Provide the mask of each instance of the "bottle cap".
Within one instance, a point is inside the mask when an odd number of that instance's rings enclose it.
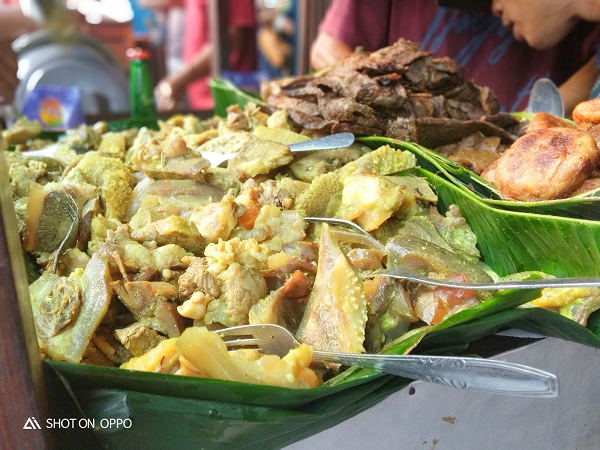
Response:
[[[130,59],[140,59],[145,60],[149,59],[150,55],[150,50],[139,47],[135,47],[137,48],[130,48],[126,50],[126,56]]]

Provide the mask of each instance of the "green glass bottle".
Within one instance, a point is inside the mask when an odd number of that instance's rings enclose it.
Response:
[[[131,116],[132,120],[140,120],[147,121],[156,119],[156,112],[153,91],[153,82],[148,61],[149,55],[149,50],[138,48],[128,49],[127,54],[130,60],[130,70],[129,93]]]

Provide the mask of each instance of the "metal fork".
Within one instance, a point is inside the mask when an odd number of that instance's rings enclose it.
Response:
[[[288,146],[291,152],[306,152],[310,151],[343,148],[347,147],[353,144],[355,139],[354,135],[348,132],[344,132],[313,139],[302,142],[291,144]],[[236,156],[238,152],[224,154],[216,152],[205,151],[200,154],[210,162],[211,167],[216,167]]]
[[[550,373],[526,366],[507,362],[476,358],[444,356],[400,355],[374,354],[356,354],[313,351],[313,362],[321,362],[338,363],[343,365],[374,369],[380,372],[465,389],[496,394],[532,397],[557,397],[559,392],[557,377]],[[266,354],[274,354],[282,357],[301,343],[286,329],[278,325],[264,324],[233,327],[215,331],[225,340],[228,349],[254,348]]]
[[[435,279],[419,275],[419,273],[407,267],[398,266],[377,271],[365,275],[370,278],[379,275],[404,280],[414,281],[428,285],[462,289],[469,290],[491,290],[514,289],[532,289],[555,288],[584,287],[600,287],[600,277],[585,277],[553,278],[517,281],[508,281],[492,283],[465,283]]]

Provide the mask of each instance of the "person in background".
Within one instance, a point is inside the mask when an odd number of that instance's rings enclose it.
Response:
[[[189,108],[196,110],[209,110],[214,108],[214,102],[207,82],[210,74],[214,50],[210,40],[208,8],[208,0],[185,0],[186,24],[184,43],[184,51],[185,67],[180,71],[161,80],[156,87],[155,92],[157,107],[160,111],[172,111],[187,90],[187,99]],[[257,62],[256,37],[256,22],[253,0],[235,0],[235,2],[229,1],[227,7],[228,27],[229,69],[238,71],[245,72],[256,70]]]
[[[259,25],[257,36],[257,41],[259,53],[259,69],[269,79],[279,78],[295,73],[294,55],[295,51],[295,28],[297,5],[297,0],[281,0],[273,1],[257,0],[257,18]]]
[[[155,16],[154,20],[159,23],[162,29],[164,42],[166,72],[168,75],[176,73],[183,69],[183,47],[185,27],[185,23],[184,0],[132,0],[132,6],[135,1],[140,9],[150,10],[154,12]],[[142,15],[142,19],[146,20],[146,15]],[[146,28],[149,25],[145,24]]]
[[[496,16],[490,11],[471,11],[439,6],[435,0],[421,0],[417,2],[406,0],[379,0],[375,9],[372,2],[365,0],[333,0],[320,26],[318,35],[311,49],[311,63],[316,70],[348,55],[359,45],[369,52],[388,45],[402,37],[422,44],[422,49],[431,51],[435,56],[449,56],[457,60],[464,68],[467,77],[492,88],[498,96],[498,100],[505,110],[514,111],[526,109],[529,93],[536,78],[549,77],[559,86],[591,62],[595,51],[599,30],[594,24],[582,22],[577,15],[562,21],[546,22],[550,30],[556,30],[556,38],[542,50],[534,49],[526,43],[518,41],[504,24],[509,24],[509,9],[505,7],[501,15],[495,8]],[[514,0],[501,0],[502,4],[521,8],[526,10],[531,2],[566,3],[566,0],[536,0],[525,2]],[[522,30],[521,26],[513,27],[513,31]],[[566,108],[572,108],[575,104],[569,104]]]
[[[525,42],[533,48],[540,50],[547,50],[559,44],[580,21],[600,22],[600,1],[596,0],[571,1],[561,0],[530,0],[526,2],[511,0],[492,0],[492,11],[502,22],[507,29],[511,30],[516,40]],[[593,97],[600,95],[600,84],[596,82],[600,73],[599,61],[596,54],[582,67],[566,81],[559,88],[565,104],[566,111],[571,111],[579,103]],[[597,55],[600,47],[597,43]]]

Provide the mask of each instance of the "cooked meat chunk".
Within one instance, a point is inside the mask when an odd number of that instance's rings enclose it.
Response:
[[[220,289],[218,281],[214,275],[207,270],[208,265],[205,258],[193,257],[187,269],[178,279],[179,291],[180,299],[187,299],[191,297],[194,292],[200,291],[213,299],[220,295]]]
[[[374,173],[364,173],[358,172],[345,179],[342,194],[341,206],[337,214],[341,218],[355,221],[367,231],[374,230],[387,220],[401,204],[403,195],[402,188],[386,178]]]
[[[318,176],[338,169],[344,165],[361,157],[361,153],[358,149],[344,148],[342,149],[336,149],[319,151],[299,159],[290,165],[290,169],[293,175],[300,180],[309,183]]]
[[[487,135],[499,136],[507,143],[512,143],[517,137],[510,132],[516,121],[505,116],[498,117],[499,105],[495,95],[488,87],[481,87],[466,79],[458,62],[449,58],[434,58],[430,52],[421,50],[419,44],[401,39],[391,45],[370,53],[358,50],[326,71],[312,76],[307,76],[264,83],[261,89],[261,96],[270,106],[287,111],[291,119],[305,128],[330,133],[347,131],[360,135],[386,135],[394,138],[414,141],[427,146],[436,146],[455,141],[477,130]]]
[[[157,299],[174,300],[177,296],[177,289],[169,283],[160,282],[138,281],[121,283],[116,283],[114,287],[120,299],[135,316],[142,317],[150,317],[154,315]]]
[[[578,104],[573,111],[573,119],[577,124],[588,123],[592,123],[596,124],[600,123],[600,98],[595,98]]]
[[[241,181],[243,181],[261,174],[266,174],[277,168],[290,163],[294,159],[288,146],[273,141],[259,140],[258,139],[247,142],[236,156],[229,161],[228,168],[234,172]]]
[[[210,242],[216,243],[220,239],[227,239],[237,223],[237,218],[235,212],[237,206],[230,195],[226,195],[219,203],[211,203],[207,205],[201,205],[194,210],[190,217],[190,221],[194,223],[199,233]]]
[[[171,216],[167,218],[153,222],[142,228],[135,230],[131,233],[131,238],[139,242],[156,241],[157,245],[175,244],[197,255],[201,254],[207,243],[206,239],[199,233],[194,223],[178,216]]]
[[[522,201],[540,201],[565,197],[580,187],[599,162],[600,156],[596,143],[590,135],[579,130],[571,128],[550,128],[538,130],[528,133],[517,141],[499,158],[494,166],[483,172],[482,177],[496,185],[502,197]]]
[[[575,196],[600,188],[600,178],[589,178],[584,181],[584,182],[576,191],[572,192],[570,196]]]
[[[177,290],[172,284],[163,282],[133,281],[135,282],[118,282],[114,284],[114,288],[119,298],[134,315],[139,321],[161,333],[173,337],[179,336],[183,328],[182,318],[177,314],[175,307],[169,300],[173,300],[177,299]]]
[[[239,263],[234,263],[227,269],[229,281],[225,283],[222,288],[222,295],[210,303],[204,319],[207,324],[214,323],[220,323],[226,326],[231,326],[249,324],[249,311],[256,303],[267,295],[267,286],[265,280],[256,270],[245,268]]]
[[[561,118],[544,112],[540,112],[535,114],[533,118],[531,119],[527,129],[527,133],[540,129],[551,128],[557,128],[555,127],[564,128],[574,128],[573,124]]]
[[[299,180],[295,180],[289,177],[285,177],[278,180],[268,180],[260,184],[260,188],[262,191],[260,194],[260,202],[264,205],[269,204],[285,210],[292,209],[296,198],[306,189],[308,188],[309,184]]]
[[[10,129],[4,130],[2,132],[2,137],[4,140],[4,144],[8,147],[27,142],[30,139],[37,137],[42,131],[42,127],[39,121],[31,121],[24,117],[20,117]]]
[[[474,172],[478,174],[481,174],[485,168],[498,159],[501,155],[496,152],[488,150],[482,150],[462,149],[456,154],[449,157],[449,159],[462,165]]]
[[[154,330],[141,323],[137,322],[125,328],[115,330],[115,335],[120,342],[135,356],[140,356],[158,345],[164,338]]]

